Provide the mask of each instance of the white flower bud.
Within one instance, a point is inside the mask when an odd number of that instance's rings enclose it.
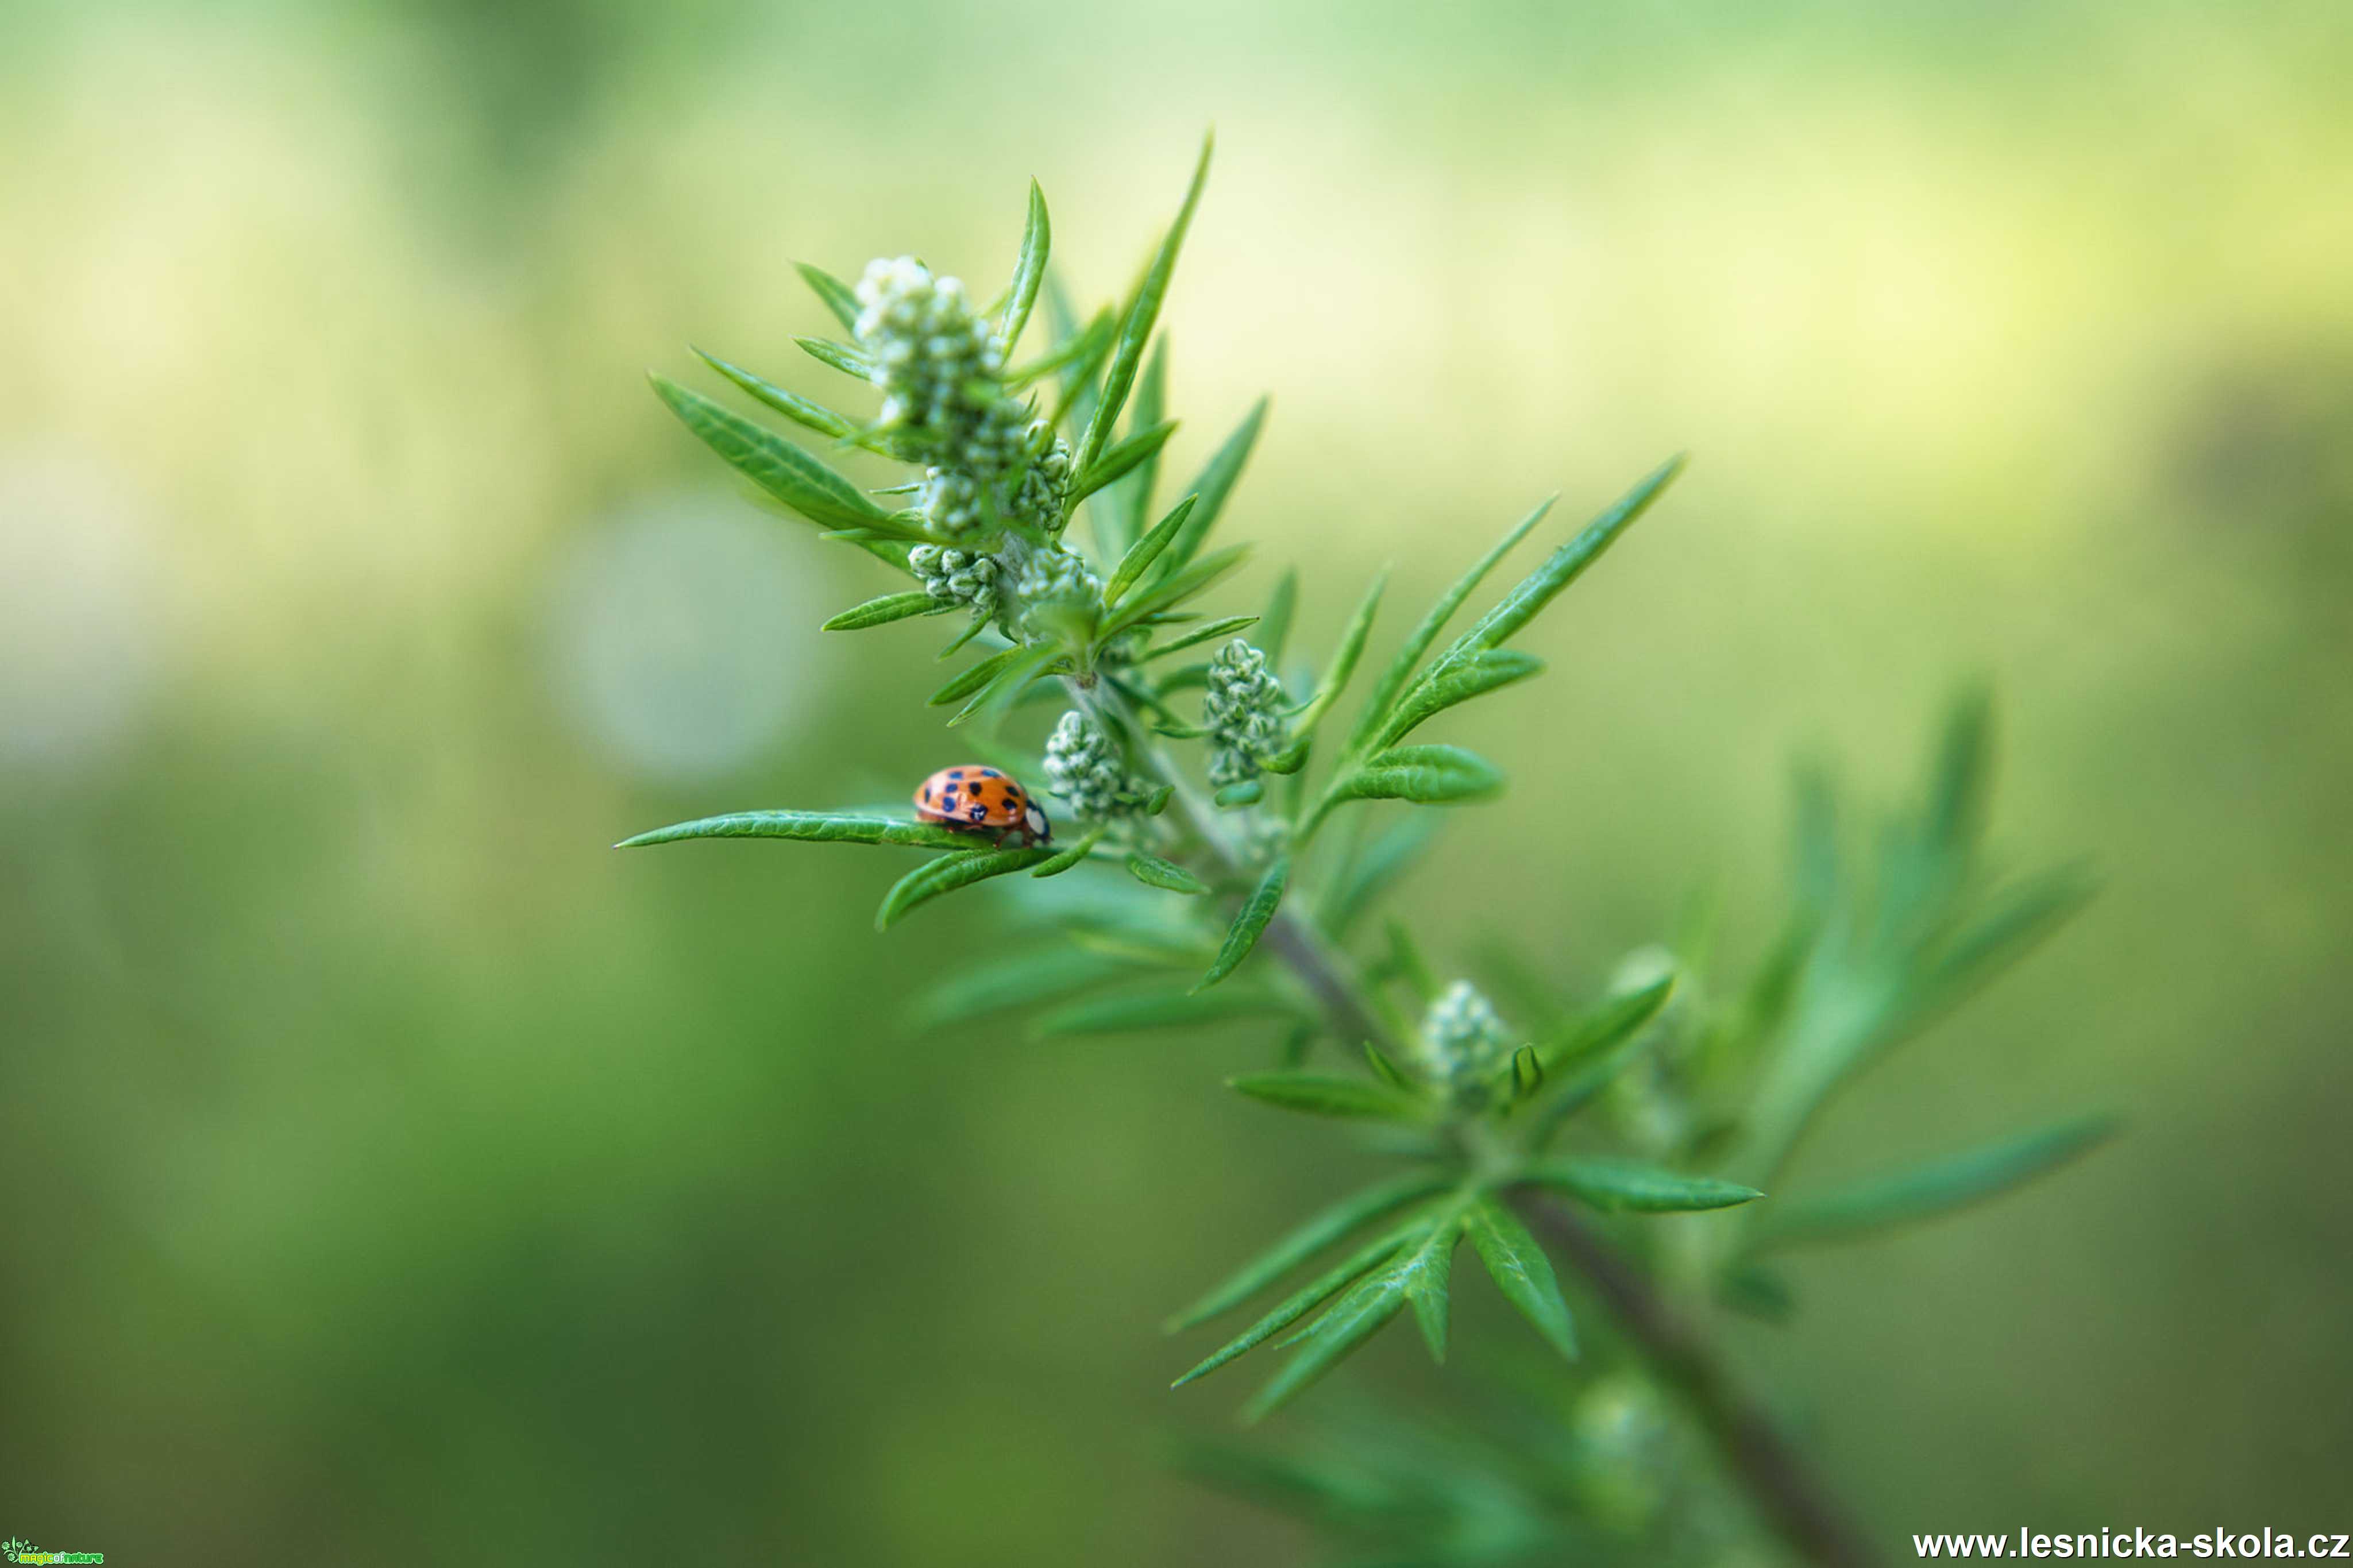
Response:
[[[1266,760],[1285,746],[1287,732],[1282,711],[1287,697],[1261,651],[1240,638],[1230,639],[1211,661],[1204,700],[1204,713],[1211,744],[1210,782],[1220,787],[1244,782],[1259,774]]]
[[[1102,819],[1134,812],[1140,791],[1125,771],[1116,747],[1100,727],[1080,710],[1066,711],[1049,741],[1043,763],[1050,791],[1070,803],[1074,812],[1082,817]]]

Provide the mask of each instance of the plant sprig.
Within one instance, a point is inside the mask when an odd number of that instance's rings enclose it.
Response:
[[[1538,678],[1546,662],[1516,643],[1662,497],[1683,468],[1678,456],[1643,477],[1440,643],[1504,557],[1548,521],[1555,500],[1535,506],[1442,592],[1387,658],[1368,664],[1389,577],[1377,574],[1319,665],[1288,648],[1303,585],[1289,574],[1260,611],[1219,605],[1249,545],[1209,547],[1265,425],[1267,402],[1254,404],[1186,487],[1162,494],[1171,374],[1162,317],[1210,164],[1206,142],[1175,218],[1124,300],[1082,319],[1052,268],[1053,223],[1035,183],[1010,279],[987,308],[909,257],[875,261],[854,286],[810,265],[800,272],[848,340],[800,338],[807,353],[880,395],[871,414],[839,412],[710,353],[701,357],[738,395],[821,438],[905,464],[913,478],[868,492],[812,450],[660,375],[654,389],[684,426],[776,508],[881,563],[902,580],[825,623],[849,632],[959,616],[942,657],[970,659],[927,696],[970,748],[1051,798],[1061,833],[1047,843],[859,812],[754,810],[680,823],[623,844],[761,837],[937,851],[889,888],[877,926],[988,882],[1061,933],[937,984],[921,1008],[927,1026],[1033,1009],[1037,1035],[1208,1026],[1271,1036],[1274,1064],[1226,1080],[1253,1103],[1356,1130],[1399,1167],[1288,1232],[1170,1322],[1180,1332],[1258,1304],[1256,1315],[1175,1381],[1182,1386],[1270,1344],[1291,1352],[1246,1407],[1253,1420],[1293,1400],[1409,1310],[1434,1359],[1448,1354],[1454,1258],[1466,1242],[1493,1285],[1559,1358],[1582,1354],[1577,1311],[1530,1218],[1555,1233],[1658,1364],[1680,1374],[1726,1456],[1794,1542],[1843,1562],[1818,1510],[1767,1495],[1803,1469],[1785,1454],[1756,1466],[1757,1417],[1730,1409],[1727,1379],[1689,1372],[1695,1352],[1641,1268],[1599,1247],[1647,1248],[1642,1215],[1683,1215],[1680,1273],[1721,1302],[1773,1314],[1791,1300],[1770,1260],[1782,1251],[1932,1219],[2054,1170],[2106,1135],[2105,1121],[2081,1119],[1817,1196],[1759,1204],[1799,1140],[1845,1084],[2059,925],[2083,900],[2079,874],[1993,886],[1981,868],[1991,721],[1980,697],[1957,704],[1920,805],[1892,821],[1869,862],[1848,858],[1834,792],[1816,776],[1801,790],[1799,877],[1785,933],[1744,983],[1719,988],[1704,942],[1638,956],[1581,1009],[1559,1006],[1541,955],[1497,950],[1524,1016],[1507,1022],[1473,978],[1450,976],[1402,920],[1365,946],[1362,918],[1428,855],[1440,813],[1496,798],[1507,780],[1490,760],[1424,732],[1454,710]],[[1048,341],[1017,366],[1014,353],[1034,320]],[[1345,731],[1332,718],[1355,687],[1363,689]],[[1041,746],[1030,710],[1058,710]],[[1367,832],[1381,802],[1408,809]]]

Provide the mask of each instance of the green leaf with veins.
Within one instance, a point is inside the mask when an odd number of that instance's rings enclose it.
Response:
[[[733,813],[692,820],[643,833],[621,841],[616,847],[636,847],[695,839],[729,838],[769,838],[968,850],[977,842],[973,837],[931,824],[844,813],[765,810]]]
[[[1025,230],[1008,289],[1008,297],[997,334],[1008,357],[1020,339],[1044,279],[1050,251],[1051,227],[1042,190],[1033,178],[1030,184]]]
[[[1302,1071],[1282,1071],[1242,1076],[1228,1079],[1228,1088],[1282,1109],[1326,1117],[1420,1122],[1433,1119],[1435,1109],[1430,1101],[1372,1080]]]
[[[2116,1133],[2117,1122],[2105,1115],[2073,1120],[1820,1194],[1779,1202],[1763,1213],[1746,1245],[1754,1252],[1860,1239],[1894,1227],[1922,1223],[1991,1199],[2064,1166]]]
[[[1653,1213],[1701,1211],[1735,1206],[1765,1195],[1756,1188],[1711,1177],[1683,1175],[1636,1161],[1597,1158],[1554,1158],[1533,1162],[1521,1169],[1521,1180],[1565,1192],[1599,1209]]]
[[[1122,557],[1103,589],[1103,602],[1106,606],[1115,606],[1129,589],[1137,583],[1175,537],[1198,501],[1198,496],[1187,496],[1154,527],[1136,540]]]
[[[860,309],[853,288],[822,268],[807,262],[797,263],[797,270],[843,328],[855,332]]]
[[[1151,338],[1172,277],[1175,264],[1205,184],[1214,142],[1206,138],[1192,179],[1177,216],[1152,260],[1123,315],[1116,343],[1098,401],[1077,448],[1073,469],[1083,474],[1108,446],[1113,424],[1123,410],[1146,346]]]
[[[987,879],[1024,869],[1051,857],[1053,850],[1034,847],[997,849],[940,857],[910,872],[890,889],[876,914],[876,930],[886,930],[923,903]]]
[[[934,598],[927,590],[916,590],[878,597],[837,615],[822,624],[821,630],[829,631],[862,629],[910,617],[944,613],[957,606]]]
[[[1288,856],[1278,856],[1271,864],[1232,921],[1216,960],[1194,989],[1203,991],[1225,979],[1253,949],[1276,913],[1288,881],[1290,864]]]
[[[1296,1227],[1168,1321],[1168,1332],[1187,1329],[1232,1310],[1300,1265],[1375,1221],[1416,1200],[1437,1193],[1452,1183],[1449,1175],[1429,1171],[1412,1171],[1349,1195]]]
[[[797,446],[657,374],[650,378],[655,390],[684,425],[725,461],[769,494],[815,522],[833,528],[881,528],[889,525],[892,518],[846,479]]]
[[[1466,1215],[1464,1231],[1500,1291],[1565,1359],[1575,1361],[1578,1353],[1572,1319],[1548,1258],[1515,1214],[1493,1197],[1484,1197]]]

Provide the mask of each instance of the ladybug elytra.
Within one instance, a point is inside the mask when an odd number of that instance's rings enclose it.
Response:
[[[927,778],[913,796],[918,819],[958,831],[991,836],[1001,842],[1010,839],[1025,846],[1050,843],[1051,828],[1045,813],[1023,786],[999,770],[977,764],[965,764],[941,770]]]

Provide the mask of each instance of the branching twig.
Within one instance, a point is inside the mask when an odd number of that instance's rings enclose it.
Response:
[[[1817,1568],[1873,1568],[1878,1558],[1829,1489],[1767,1411],[1742,1390],[1713,1344],[1662,1296],[1647,1275],[1567,1205],[1528,1194],[1518,1206],[1561,1247],[1657,1373],[1676,1389],[1700,1420],[1757,1511]],[[1286,910],[1267,931],[1265,941],[1324,1006],[1343,1039],[1368,1041],[1392,1052],[1397,1047],[1362,996],[1358,980],[1318,931]]]
[[[1528,1193],[1518,1203],[1522,1212],[1560,1247],[1657,1372],[1682,1393],[1758,1510],[1788,1542],[1821,1568],[1869,1568],[1879,1560],[1840,1503],[1766,1410],[1742,1391],[1711,1343],[1661,1296],[1646,1275],[1566,1204]]]

